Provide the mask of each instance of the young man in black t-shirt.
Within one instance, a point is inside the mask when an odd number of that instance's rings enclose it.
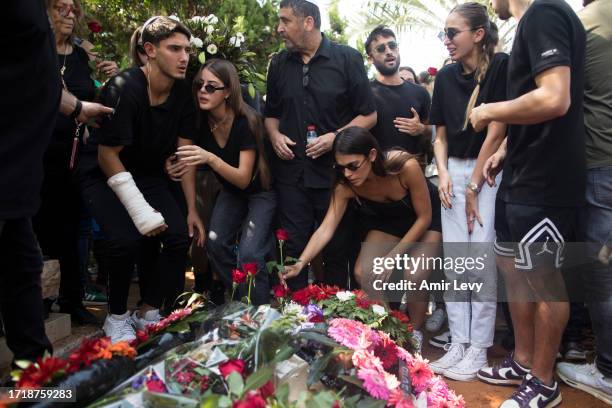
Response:
[[[493,0],[493,6],[501,19],[508,19],[512,14],[519,22],[508,67],[508,101],[484,105],[473,110],[470,119],[474,128],[481,129],[493,120],[509,124],[503,179],[505,189],[503,197],[505,217],[498,220],[496,250],[501,257],[514,257],[514,267],[504,272],[509,294],[516,296],[510,304],[516,341],[513,357],[505,360],[501,367],[482,369],[478,376],[484,381],[497,384],[522,383],[518,392],[502,404],[502,408],[525,407],[553,407],[561,402],[559,387],[553,376],[556,355],[569,314],[569,306],[560,270],[563,260],[563,245],[574,236],[577,223],[578,208],[583,205],[585,190],[585,155],[583,109],[585,31],[580,21],[569,5],[561,0],[536,0],[531,4],[516,0]],[[503,243],[515,242],[511,247]]]
[[[192,144],[195,137],[194,103],[189,85],[184,80],[188,62],[190,33],[182,24],[167,17],[154,17],[144,24],[139,45],[147,55],[147,65],[126,70],[110,81],[102,92],[101,98],[107,105],[115,107],[115,114],[91,137],[97,144],[97,162],[94,151],[80,161],[84,197],[108,242],[109,249],[104,261],[109,272],[109,314],[103,328],[113,342],[135,338],[134,327],[139,330],[160,319],[159,308],[164,306],[166,310],[172,308],[175,298],[183,291],[185,266],[190,236],[197,229],[199,242],[203,242],[203,228],[195,209],[195,197],[192,193],[196,172],[191,170],[182,179],[189,213],[186,224],[181,204],[171,190],[169,180],[164,172],[164,163],[175,151],[178,144]],[[144,306],[132,315],[127,310],[127,297],[139,241],[144,236],[159,236],[162,246],[154,271],[149,271],[148,284],[142,294]]]

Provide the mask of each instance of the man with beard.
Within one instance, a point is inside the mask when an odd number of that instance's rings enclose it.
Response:
[[[97,144],[83,157],[80,167],[84,198],[106,238],[106,254],[101,261],[109,272],[109,313],[103,328],[113,342],[135,339],[134,327],[139,330],[160,319],[159,309],[164,305],[168,311],[176,298],[183,290],[185,266],[190,237],[197,228],[199,242],[203,241],[203,229],[195,208],[195,198],[191,193],[196,174],[192,170],[181,178],[188,208],[187,224],[181,206],[170,189],[169,180],[164,172],[164,162],[177,149],[177,144],[192,144],[195,138],[194,105],[189,84],[184,80],[189,59],[189,42],[191,34],[181,23],[167,17],[154,17],[143,25],[141,39],[138,45],[147,56],[147,63],[141,67],[130,68],[112,79],[102,92],[101,98],[107,105],[116,108],[113,117],[103,123],[100,129],[91,136]],[[144,305],[131,316],[127,308],[127,299],[136,255],[142,236],[159,236],[162,248],[157,259],[153,275],[147,278],[147,286],[142,294]]]
[[[287,47],[272,59],[268,73],[265,118],[266,128],[275,153],[271,159],[271,165],[278,195],[279,214],[282,227],[288,231],[289,239],[286,244],[287,255],[296,257],[302,252],[316,225],[322,221],[329,205],[333,158],[330,152],[337,133],[346,127],[357,126],[369,129],[376,123],[376,111],[362,57],[359,52],[349,47],[332,42],[320,32],[321,18],[319,8],[313,2],[304,0],[282,0],[280,4],[278,32]],[[323,254],[325,265],[325,282],[345,287],[347,280],[347,272],[358,250],[358,244],[351,233],[348,212]],[[289,281],[293,289],[304,287],[308,282],[308,268],[304,268],[299,276]],[[307,127],[314,125],[318,136],[315,141],[307,144],[306,138]]]
[[[515,351],[497,367],[480,369],[478,376],[483,381],[494,384],[521,384],[518,390],[502,404],[503,408],[554,407],[561,403],[560,387],[554,378],[553,371],[561,338],[569,316],[569,305],[561,271],[565,242],[575,239],[579,212],[585,200],[586,161],[583,105],[586,34],[582,24],[570,6],[563,0],[492,0],[493,7],[502,21],[514,16],[519,22],[508,64],[507,101],[484,104],[472,110],[470,120],[475,130],[479,131],[494,121],[508,124],[507,147],[490,157],[484,167],[489,184],[504,160],[502,184],[505,189],[495,223],[497,237],[495,247],[506,284],[515,336]]]

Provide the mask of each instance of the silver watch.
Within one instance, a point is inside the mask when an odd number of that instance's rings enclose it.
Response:
[[[470,182],[465,186],[469,189],[474,192],[478,194],[481,190],[481,188],[477,185],[479,184],[472,182]]]

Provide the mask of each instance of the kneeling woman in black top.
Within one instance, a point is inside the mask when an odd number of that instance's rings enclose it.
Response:
[[[275,192],[271,190],[271,178],[265,152],[263,137],[264,129],[261,117],[243,101],[238,75],[234,66],[226,60],[214,59],[207,62],[197,74],[194,80],[194,94],[200,110],[198,117],[200,137],[198,145],[180,146],[176,154],[180,162],[190,166],[207,165],[215,173],[223,187],[216,200],[208,230],[207,251],[213,266],[228,288],[232,285],[232,270],[237,264],[256,263],[258,267],[252,301],[256,305],[269,303],[269,286],[264,257],[271,247],[271,226],[276,206]],[[239,296],[245,295],[244,290],[238,290]],[[238,255],[234,250],[238,240]]]
[[[278,274],[282,282],[295,276],[322,250],[332,237],[350,201],[355,200],[357,205],[361,224],[368,231],[355,268],[355,276],[364,290],[371,294],[382,296],[377,280],[386,281],[394,268],[378,272],[375,267],[375,258],[387,257],[392,258],[415,250],[414,244],[423,240],[431,222],[432,210],[427,183],[419,164],[410,154],[402,151],[382,152],[376,139],[368,130],[358,127],[350,127],[340,132],[335,140],[333,149],[335,160],[336,177],[329,209],[321,225],[315,232],[295,265],[285,267],[284,273]],[[417,281],[424,278],[423,271],[406,271],[404,277],[409,280]],[[396,299],[402,298],[403,290],[394,294]]]

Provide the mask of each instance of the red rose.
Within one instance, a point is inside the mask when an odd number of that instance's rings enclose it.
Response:
[[[234,402],[232,408],[266,408],[266,403],[264,399],[258,393],[250,392],[244,400]]]
[[[90,21],[88,24],[88,28],[94,33],[100,33],[102,30],[102,26],[96,21]]]
[[[275,233],[277,240],[282,241],[287,241],[288,239],[288,235],[285,229],[280,228],[275,231]]]
[[[297,291],[292,294],[292,300],[299,304],[303,306],[307,305],[310,301],[310,292],[308,287],[303,288]]]
[[[433,67],[429,67],[427,70],[428,74],[432,76],[436,76],[438,71],[437,72],[437,68]]]
[[[274,285],[273,290],[274,296],[277,298],[284,298],[289,292],[288,288],[281,284],[279,284],[275,286]]]
[[[243,270],[249,275],[253,276],[257,274],[257,264],[255,263],[246,263],[248,264],[243,264]]]
[[[341,404],[337,399],[336,402],[335,400],[332,408],[341,408]]]
[[[232,272],[232,279],[233,283],[237,284],[241,284],[245,282],[247,277],[246,273],[239,269],[233,269]]]
[[[241,375],[244,375],[245,363],[242,359],[231,359],[219,365],[219,370],[225,380],[233,372],[237,372]]]
[[[263,399],[266,399],[271,396],[274,395],[275,390],[274,383],[270,379],[265,385],[260,388],[259,389],[260,394]]]

